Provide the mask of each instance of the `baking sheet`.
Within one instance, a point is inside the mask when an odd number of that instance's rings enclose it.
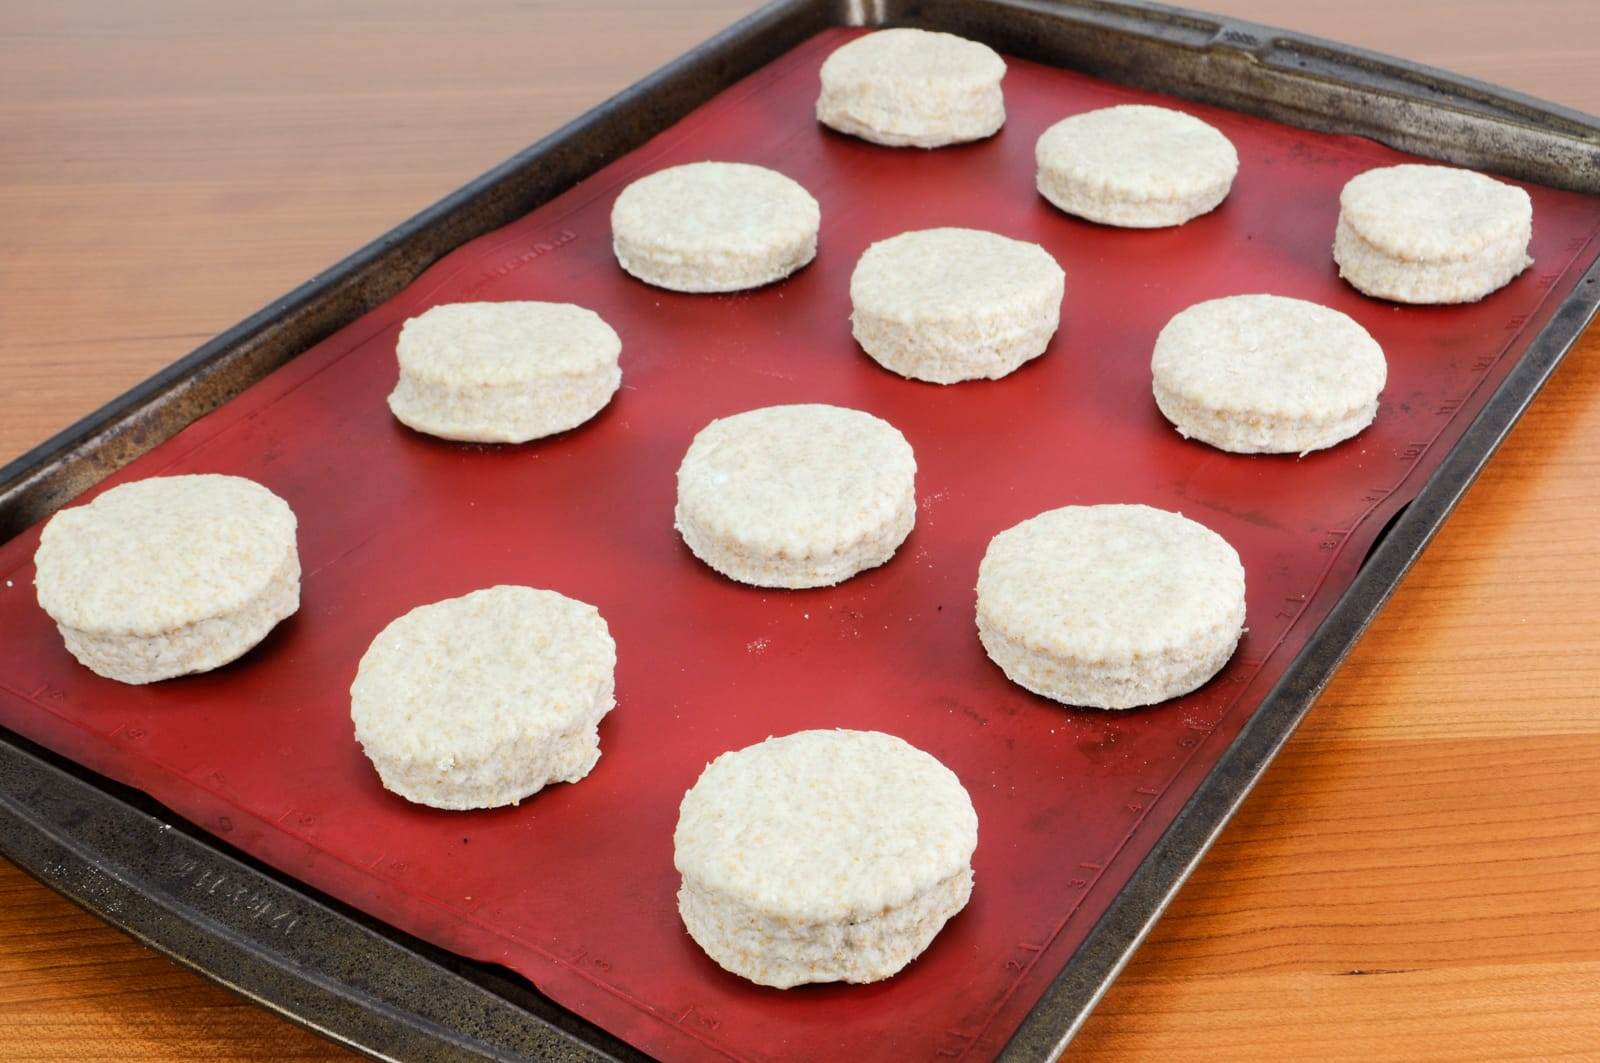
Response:
[[[1313,134],[1186,102],[1235,141],[1243,167],[1222,209],[1174,231],[1100,229],[1058,214],[1032,192],[1032,142],[1059,116],[1116,102],[1166,100],[1031,63],[1011,62],[1007,129],[987,143],[929,153],[881,149],[820,130],[811,118],[818,64],[855,31],[828,31],[721,95],[651,142],[516,224],[459,249],[403,292],[107,482],[160,473],[224,471],[256,478],[290,501],[302,520],[303,608],[242,661],[211,674],[135,689],[100,680],[74,664],[31,596],[33,529],[0,550],[0,723],[128,784],[284,871],[444,948],[521,971],[562,1004],[664,1058],[984,1058],[994,1054],[1354,573],[1381,524],[1409,498],[1594,255],[1600,200],[1535,187],[1535,267],[1502,292],[1471,308],[1401,308],[1365,299],[1339,283],[1328,253],[1340,185],[1358,171],[1405,157],[1360,139]],[[684,935],[675,913],[670,837],[678,800],[708,758],[774,734],[833,725],[895,732],[947,762],[966,783],[981,816],[974,901],[905,973],[877,986],[761,990],[720,971]],[[547,586],[598,604],[619,643],[618,708],[601,727],[603,759],[582,785],[554,787],[513,809],[461,814],[414,808],[383,791],[352,738],[346,691],[360,653],[385,622],[416,605],[500,581]],[[1063,709],[1009,686],[983,655],[972,626],[972,586],[983,547],[994,532],[1053,505],[1134,500],[1183,511],[1227,536],[1246,560],[1250,632],[1226,672],[1195,695],[1153,710],[1112,715]],[[829,591],[774,593],[729,584],[695,562],[671,531],[673,472],[692,434],[711,418],[763,404],[819,400],[868,409],[901,427],[919,456],[919,524],[892,563]],[[1355,441],[1308,458],[1228,456],[1178,438],[1149,400],[1149,347],[1170,314],[1201,299],[1251,290],[1311,298],[1351,313],[1386,347],[1391,373],[1378,423]],[[596,422],[556,439],[510,448],[453,445],[407,433],[385,409],[399,322],[436,302],[483,298],[569,299],[597,309],[623,336],[624,389]],[[897,379],[864,357],[849,338],[847,277],[864,246],[901,230],[967,224],[1043,243],[1068,271],[1063,327],[1046,356],[1003,381],[942,388]],[[617,190],[645,171],[706,157],[761,162],[800,179],[824,205],[820,258],[784,285],[727,297],[684,296],[650,289],[622,275],[610,256],[607,214]]]

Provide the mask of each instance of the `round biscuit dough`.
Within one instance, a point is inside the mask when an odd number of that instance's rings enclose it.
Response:
[[[1036,143],[1037,188],[1044,197],[1064,212],[1106,225],[1140,228],[1175,226],[1213,210],[1226,198],[1239,166],[1238,154],[1229,140],[1213,126],[1185,112],[1146,105],[1120,105],[1070,116],[1050,127]]]
[[[445,439],[478,442],[519,443],[569,430],[591,419],[608,404],[620,384],[620,338],[597,313],[571,304],[527,301],[440,304],[405,322],[396,343],[400,377],[387,402],[399,421],[418,431]]]
[[[895,427],[865,412],[820,404],[764,407],[713,421],[696,435],[678,470],[675,525],[692,552],[714,570],[736,581],[763,587],[802,588],[830,586],[887,561],[910,532],[915,520],[915,459],[909,443]]]
[[[614,202],[611,218],[614,252],[622,269],[644,282],[667,289],[689,293],[728,292],[759,287],[789,276],[815,258],[820,220],[819,204],[801,185],[782,174],[763,167],[739,163],[702,162],[663,169],[630,183]]]
[[[72,656],[96,674],[128,684],[141,684],[213,669],[239,658],[299,607],[300,574],[295,516],[286,502],[258,483],[240,477],[206,474],[148,478],[116,486],[87,504],[60,511],[45,525],[35,557],[37,594],[40,605],[56,623]]]
[[[1158,336],[1152,359],[1153,392],[1159,409],[1183,435],[1235,453],[1307,453],[1348,439],[1372,423],[1387,376],[1383,350],[1365,329],[1347,315],[1314,303],[1269,294],[1229,296],[1196,304],[1175,315]]]
[[[1509,283],[1533,262],[1527,252],[1532,234],[1532,202],[1525,190],[1468,170],[1442,166],[1407,164],[1369,170],[1349,180],[1342,190],[1333,253],[1342,277],[1365,294],[1404,303],[1439,304],[1474,302]]]
[[[862,255],[851,277],[852,331],[858,343],[880,365],[905,377],[941,384],[1003,377],[1042,353],[1058,328],[1066,275],[1043,247],[980,230],[940,228],[904,233],[871,245]]]
[[[820,69],[821,91],[815,108],[818,121],[834,129],[882,145],[930,148],[987,138],[1003,127],[1005,114],[1001,82],[1007,68],[1000,56],[987,46],[946,33],[904,28],[872,32],[834,50]]]
[[[932,756],[895,737],[877,732],[814,730],[771,739],[713,760],[683,799],[674,838],[675,865],[682,877],[678,908],[690,935],[719,966],[756,983],[783,988],[810,982],[870,982],[889,978],[923,952],[946,922],[966,905],[972,889],[971,858],[977,843],[977,816],[957,776]]]
[[[444,809],[475,809],[514,804],[554,782],[578,782],[588,774],[600,756],[597,723],[614,706],[615,645],[599,612],[592,606],[551,591],[519,586],[497,586],[415,608],[383,628],[362,658],[350,692],[355,734],[386,788],[413,802]]]
[[[993,537],[980,566],[977,587],[977,626],[985,651],[1013,682],[1037,694],[1070,705],[1122,710],[1157,703],[1192,691],[1213,677],[1231,656],[1241,636],[1245,614],[1245,574],[1236,551],[1216,533],[1181,515],[1141,505],[1066,506],[1026,520]]]

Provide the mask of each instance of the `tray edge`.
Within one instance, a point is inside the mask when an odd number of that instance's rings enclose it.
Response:
[[[591,154],[518,194],[506,187],[602,124],[649,113],[654,93],[669,97],[655,116],[663,128],[717,91],[822,28],[935,18],[943,23],[954,3],[776,0],[436,203],[0,469],[0,543],[12,537],[398,290],[449,249],[511,220],[593,172],[615,155]],[[1569,297],[1393,528],[1269,695],[1057,979],[1061,984],[1093,945],[1100,974],[1091,989],[1053,984],[1004,1049],[1004,1059],[1054,1059],[1061,1051],[1309,708],[1319,691],[1591,318],[1600,299],[1599,262],[1580,281],[1589,294]],[[967,9],[1115,19],[1148,19],[1209,34],[1185,45],[1238,71],[1259,70],[1337,84],[1326,72],[1297,75],[1270,65],[1294,48],[1352,57],[1372,67],[1405,73],[1446,98],[1413,101],[1436,112],[1477,95],[1515,106],[1528,118],[1582,132],[1543,138],[1584,163],[1575,187],[1600,192],[1600,121],[1577,111],[1410,62],[1244,21],[1143,2],[976,0]],[[0,794],[0,851],[86,907],[182,962],[292,1019],[372,1055],[373,1047],[311,1021],[282,1002],[258,995],[124,921],[91,892],[40,874],[41,863],[21,858],[13,831],[40,829]],[[1360,133],[1412,152],[1439,157],[1440,129],[1416,139],[1390,140],[1359,128],[1310,124],[1310,128]],[[1310,110],[1271,112],[1240,105],[1238,98],[1206,96],[1203,84],[1191,97],[1305,126]],[[1462,106],[1456,131],[1512,124],[1509,118]],[[1223,782],[1230,786],[1221,809],[1195,811],[1198,801]],[[1366,91],[1408,100],[1422,93],[1401,83]],[[9,760],[26,752],[0,730],[0,751]],[[1145,915],[1131,919],[1130,895],[1140,882]],[[1093,74],[1136,84],[1147,82],[1079,65]],[[1261,735],[1269,707],[1281,734]],[[709,66],[717,76],[709,83],[685,84]],[[654,128],[614,149],[620,155],[648,138]],[[1207,829],[1192,832],[1199,815],[1219,815]],[[107,791],[103,792],[131,816],[142,814]],[[1482,453],[1466,454],[1468,440],[1481,438]],[[262,877],[312,903],[293,885]],[[204,839],[196,839],[219,858],[232,859]],[[1221,778],[1225,765],[1244,777]],[[1119,938],[1099,940],[1102,925]],[[1180,823],[1197,836],[1177,837]],[[1380,561],[1389,583],[1376,581]],[[1358,587],[1369,597],[1352,605]],[[401,279],[377,275],[396,268]]]

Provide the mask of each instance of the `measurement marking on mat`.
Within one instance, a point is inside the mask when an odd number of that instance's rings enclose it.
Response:
[[[1522,328],[1527,322],[1527,315],[1517,315],[1508,320],[1505,327],[1505,331],[1514,331]]]
[[[1421,457],[1428,447],[1428,443],[1411,443],[1400,454],[1401,458],[1405,460],[1415,460]]]
[[[1078,867],[1094,871],[1101,871],[1104,869],[1104,865],[1093,862],[1080,862]]]
[[[1450,416],[1457,412],[1463,404],[1464,400],[1458,399],[1450,399],[1440,403],[1436,409],[1436,415],[1443,416]]]
[[[1553,273],[1539,274],[1536,280],[1538,287],[1547,290],[1554,286],[1559,276]]]
[[[1025,943],[1018,943],[1018,948],[1035,953],[1042,952],[1044,948],[1043,944]]]
[[[1582,236],[1575,236],[1568,241],[1564,249],[1569,252],[1575,252],[1581,250],[1588,241],[1588,237]]]
[[[708,1014],[695,1014],[697,1006],[689,1006],[678,1016],[676,1022],[681,1025],[687,1022],[691,1015],[695,1016],[695,1021],[701,1026],[713,1032],[720,1028],[720,1020]]]
[[[44,682],[29,696],[36,701],[42,699],[53,701],[61,701],[65,699],[65,691]]]
[[[534,243],[530,249],[497,267],[471,286],[465,290],[464,294],[470,296],[480,293],[493,282],[523,268],[542,256],[571,242],[577,238],[577,233],[563,229],[551,239]]]
[[[943,1032],[943,1036],[953,1039],[955,1044],[935,1049],[937,1055],[954,1058],[963,1055],[971,1043],[977,1037],[976,1033],[967,1032],[959,1029],[947,1029]]]
[[[1492,368],[1498,359],[1498,355],[1486,354],[1474,361],[1470,367],[1472,371],[1482,373]]]

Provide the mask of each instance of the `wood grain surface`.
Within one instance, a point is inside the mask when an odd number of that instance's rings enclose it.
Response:
[[[1073,1060],[1600,1059],[1600,524],[1600,332],[1591,329],[1424,557],[1067,1053]],[[749,11],[746,0],[543,0],[220,3],[174,0],[32,3],[0,3],[0,460],[23,451],[479,172]],[[323,1060],[349,1055],[173,965],[0,862],[0,1058],[11,1060]],[[1211,9],[1363,44],[1600,113],[1600,5],[1591,0],[1353,0],[1321,6],[1283,0],[1208,0]]]

